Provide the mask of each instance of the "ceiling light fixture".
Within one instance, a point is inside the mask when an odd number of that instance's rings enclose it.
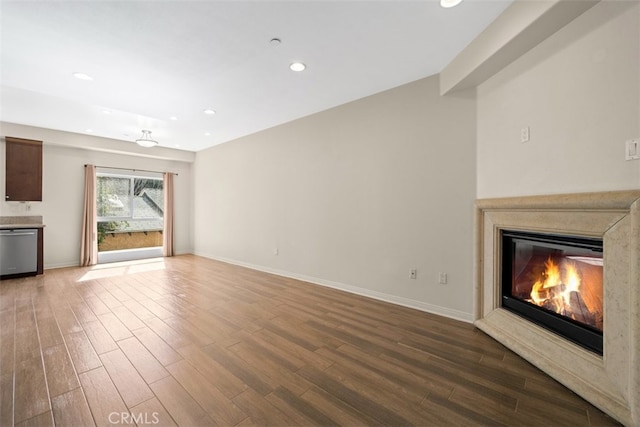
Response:
[[[306,69],[306,65],[303,63],[299,62],[295,62],[290,64],[290,68],[291,70],[296,72],[300,72]]]
[[[175,116],[171,116],[169,119],[173,121],[177,121],[178,119],[179,118]]]
[[[92,81],[93,79],[92,77],[84,73],[78,72],[74,72],[72,75],[76,78],[82,80],[88,81]]]
[[[216,110],[215,112],[214,110],[209,108],[210,109],[207,109],[203,110],[203,113],[208,115],[212,115],[216,114]]]
[[[456,6],[462,2],[462,0],[440,0],[440,3],[441,7],[446,8],[451,8]]]
[[[158,142],[150,138],[151,131],[147,130],[142,130],[142,137],[136,140],[135,142],[139,145],[146,148],[154,147],[154,146],[158,145]]]

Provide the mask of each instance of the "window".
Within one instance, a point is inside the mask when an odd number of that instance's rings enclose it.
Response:
[[[97,195],[98,245],[99,252],[143,248],[162,247],[162,240],[164,199],[163,188],[163,181],[161,177],[101,173],[97,173]]]

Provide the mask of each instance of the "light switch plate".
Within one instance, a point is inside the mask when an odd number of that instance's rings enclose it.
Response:
[[[633,160],[640,159],[640,139],[632,139],[625,142],[625,160]]]

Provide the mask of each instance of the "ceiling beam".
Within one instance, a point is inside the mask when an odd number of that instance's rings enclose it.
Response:
[[[440,88],[441,96],[456,91],[475,87],[485,81],[599,2],[601,0],[567,0],[537,1],[517,0],[511,5],[486,29],[443,69],[440,75]]]

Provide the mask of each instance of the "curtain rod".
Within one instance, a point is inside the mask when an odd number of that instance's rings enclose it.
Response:
[[[132,171],[134,172],[138,171],[142,172],[161,173],[165,173],[165,172],[149,170],[139,169],[125,168],[117,167],[103,166],[93,165],[97,168],[113,169],[120,170]],[[168,172],[176,176],[180,175],[178,173]],[[84,167],[89,166],[89,164],[85,164]]]

